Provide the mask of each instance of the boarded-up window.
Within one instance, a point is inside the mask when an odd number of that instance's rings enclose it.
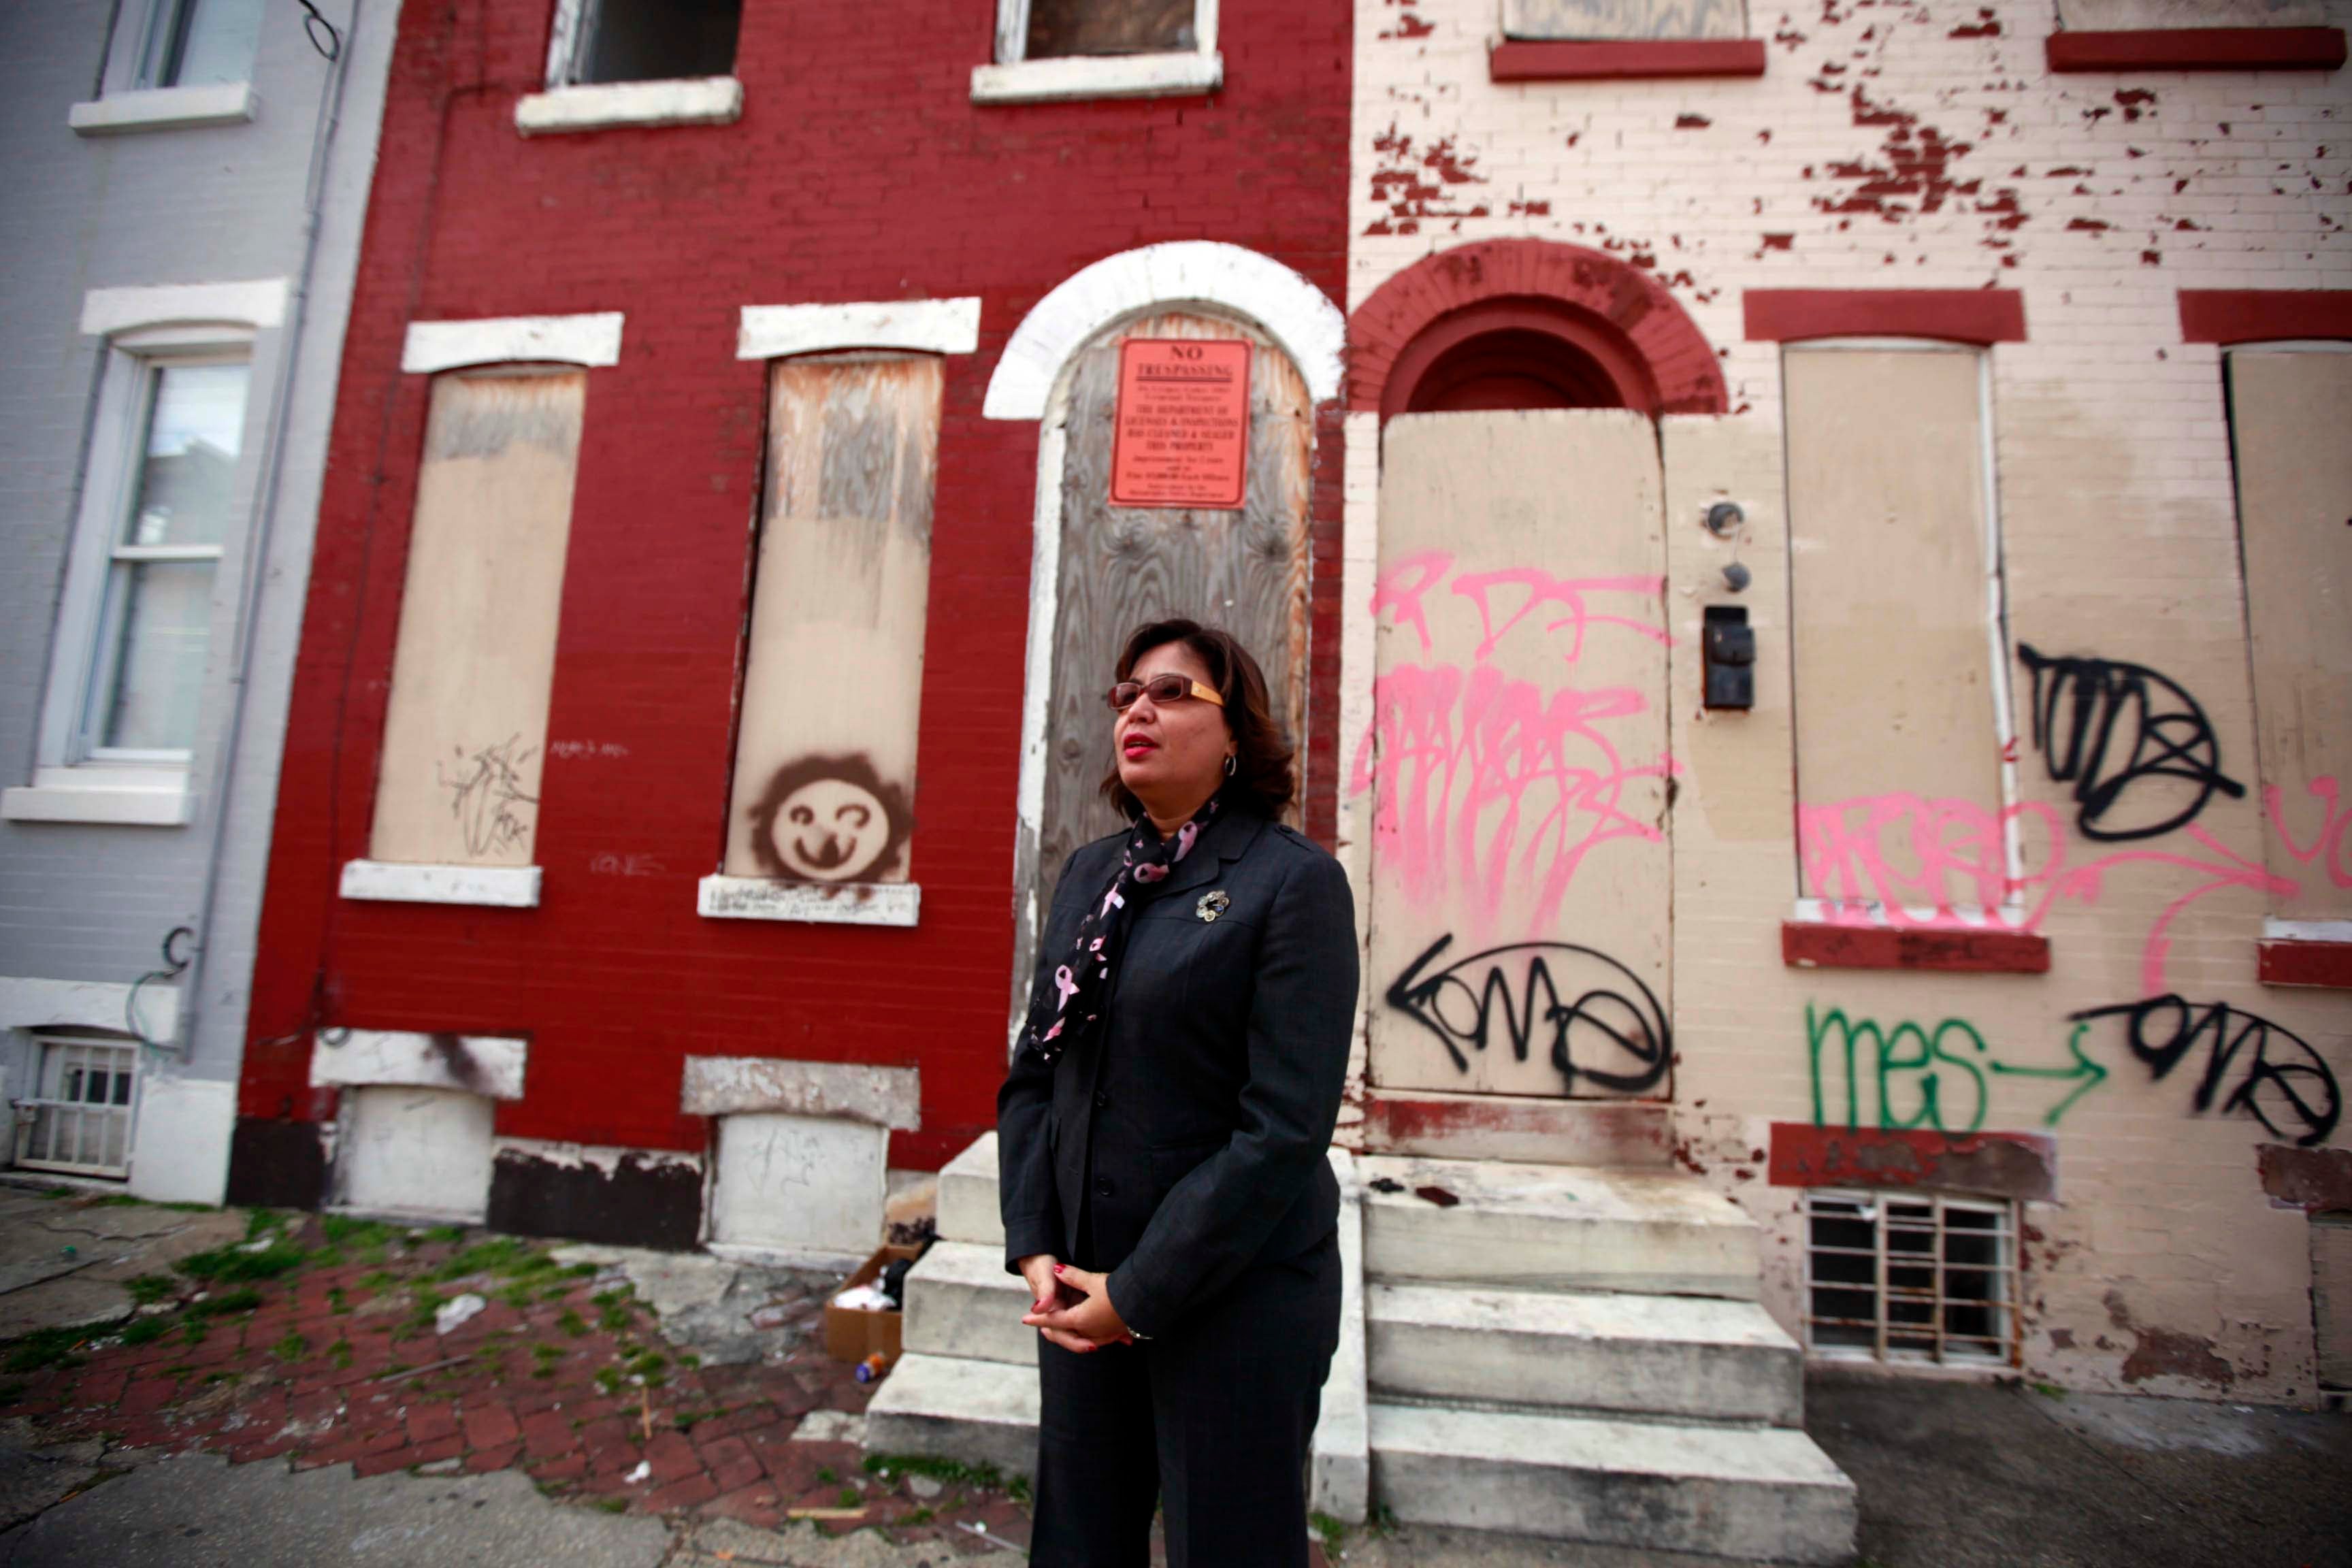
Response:
[[[1024,58],[1077,56],[1108,56],[1191,50],[1196,47],[1195,0],[1029,0]]]
[[[1740,38],[1747,35],[1743,0],[1504,0],[1504,32],[1509,38],[1565,40]]]
[[[531,864],[562,588],[586,382],[580,371],[491,371],[444,375],[435,381],[408,561],[370,851],[380,861],[496,866]]]
[[[1979,356],[1972,351],[1790,349],[1784,362],[1792,561],[1794,698],[1804,894],[1845,901],[1896,885],[1938,882],[1915,862],[1919,834],[1990,856],[1985,877],[1926,887],[1931,901],[1994,905],[2002,897],[2001,790],[1988,586],[1989,522]],[[1853,879],[1853,866],[1884,862],[1885,875]]]
[[[2059,26],[2069,31],[2122,31],[2254,26],[2306,26],[2325,25],[2328,20],[2325,0],[2057,0]]]
[[[2273,894],[2273,914],[2304,920],[2352,920],[2352,353],[2240,350],[2229,356],[2230,394],[2252,650],[2260,773],[2270,826],[2264,838],[2268,868],[2301,890]]]
[[[771,374],[767,472],[724,869],[728,875],[832,883],[905,881],[914,788],[935,469],[943,381],[940,360],[928,355],[859,354],[777,362]]]

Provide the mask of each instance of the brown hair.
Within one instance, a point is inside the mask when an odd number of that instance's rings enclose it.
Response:
[[[1294,751],[1271,712],[1269,689],[1260,665],[1237,637],[1228,632],[1183,618],[1171,618],[1140,625],[1127,637],[1116,666],[1115,680],[1128,680],[1143,653],[1171,644],[1182,644],[1202,661],[1225,704],[1221,712],[1236,744],[1235,771],[1226,788],[1265,816],[1278,819],[1295,796]],[[1142,805],[1123,784],[1115,761],[1099,786],[1103,798],[1130,821],[1143,812]]]

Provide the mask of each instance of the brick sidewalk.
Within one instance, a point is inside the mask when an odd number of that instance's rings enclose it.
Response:
[[[208,1279],[150,1277],[148,1293],[174,1292],[129,1325],[17,1341],[0,1365],[0,1413],[29,1416],[47,1441],[104,1433],[122,1447],[224,1453],[235,1463],[288,1456],[298,1469],[349,1462],[362,1477],[404,1469],[487,1471],[520,1467],[545,1491],[619,1511],[726,1518],[769,1529],[799,1510],[859,1510],[824,1523],[835,1533],[875,1526],[894,1542],[938,1541],[960,1552],[987,1550],[959,1523],[1025,1544],[1028,1517],[1014,1495],[971,1476],[869,1476],[854,1441],[794,1441],[793,1434],[814,1410],[861,1414],[872,1391],[807,1340],[777,1363],[705,1367],[670,1345],[614,1271],[560,1268],[538,1247],[475,1231],[411,1232],[305,1215],[255,1216],[255,1242],[188,1260]],[[435,1310],[468,1291],[488,1304],[445,1335],[435,1332]],[[814,1321],[820,1296],[795,1309],[805,1325]]]

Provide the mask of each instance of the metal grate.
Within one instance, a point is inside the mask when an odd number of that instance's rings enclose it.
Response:
[[[2016,1364],[2020,1345],[2017,1226],[2013,1203],[1869,1193],[1819,1191],[1806,1194],[1806,1324],[1808,1350],[1828,1357],[1942,1363]]]
[[[137,1044],[43,1040],[37,1095],[16,1102],[19,1113],[18,1163],[26,1167],[98,1176],[127,1177],[133,1097],[138,1067]]]

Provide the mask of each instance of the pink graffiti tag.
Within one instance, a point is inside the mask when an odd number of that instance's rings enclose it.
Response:
[[[2323,869],[2336,888],[2352,887],[2352,805],[2339,805],[2339,782],[2330,774],[2309,781],[2305,793],[2321,804],[2321,820],[2307,848],[2297,843],[2286,822],[2283,791],[2276,785],[2266,786],[2263,792],[2265,815],[2286,853],[2297,862]]]
[[[1434,662],[1398,665],[1375,681],[1373,720],[1359,746],[1351,772],[1350,793],[1373,792],[1372,831],[1383,865],[1399,875],[1407,896],[1419,901],[1464,891],[1472,918],[1493,918],[1513,883],[1532,883],[1536,922],[1552,918],[1586,855],[1618,837],[1660,841],[1662,826],[1629,810],[1628,784],[1673,773],[1670,760],[1628,763],[1601,726],[1648,711],[1648,698],[1633,688],[1547,687],[1506,672],[1489,662],[1500,643],[1548,606],[1561,612],[1528,630],[1566,635],[1557,651],[1567,664],[1580,659],[1591,626],[1615,625],[1664,643],[1669,635],[1655,624],[1593,610],[1589,595],[1627,593],[1657,601],[1664,581],[1656,575],[1562,579],[1537,569],[1521,568],[1455,576],[1450,592],[1475,608],[1482,635],[1469,666]],[[1427,596],[1453,567],[1450,554],[1433,551],[1409,557],[1383,575],[1373,595],[1373,609],[1414,630],[1424,656],[1433,650]]]
[[[2071,865],[2062,817],[2053,807],[2034,802],[1993,813],[1969,801],[1897,794],[1798,807],[1799,841],[1806,884],[1823,901],[1834,923],[1973,928],[1981,921],[1962,911],[2013,910],[1995,917],[2001,928],[2035,932],[2061,898],[2095,904],[2107,873],[2126,865],[2158,865],[2192,871],[2206,879],[2167,903],[2153,921],[2142,951],[2142,986],[2148,994],[2162,993],[2173,922],[2194,900],[2228,887],[2291,894],[2298,886],[2226,847],[2199,826],[2181,830],[2210,858],[2146,848],[2124,849]],[[2012,824],[2032,837],[2025,859],[2040,868],[2013,879],[2008,873],[2004,841]]]

